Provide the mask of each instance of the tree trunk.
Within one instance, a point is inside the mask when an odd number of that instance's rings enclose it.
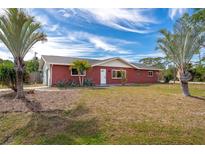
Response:
[[[188,82],[191,78],[192,77],[190,73],[187,71],[185,70],[184,72],[184,68],[180,68],[182,69],[178,69],[178,75],[177,75],[179,79],[180,83],[184,96],[190,96],[189,88],[188,87]]]
[[[79,84],[81,87],[81,76],[79,74]]]
[[[176,77],[176,68],[174,66],[174,83],[175,85]]]
[[[25,97],[23,89],[23,66],[24,68],[23,64],[23,60],[21,58],[17,58],[15,61],[16,67],[16,84],[17,92],[16,99],[26,98]]]
[[[180,83],[184,96],[190,96],[189,87],[188,86],[188,82],[186,82],[180,81]]]
[[[23,72],[19,70],[18,71],[17,69],[16,74],[17,80],[16,78],[17,84],[17,93],[16,98],[18,99],[25,98],[24,92],[23,89]]]
[[[84,83],[84,77],[82,75],[82,83],[81,81],[83,87]]]

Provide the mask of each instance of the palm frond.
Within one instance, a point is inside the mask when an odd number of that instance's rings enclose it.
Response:
[[[0,19],[0,39],[5,45],[12,54],[15,60],[16,57],[20,57],[23,59],[27,53],[28,53],[30,48],[36,43],[40,41],[45,41],[46,39],[46,35],[38,30],[42,29],[41,28],[41,24],[38,22],[34,21],[34,17],[28,15],[24,9],[11,8],[5,10],[5,15],[1,16]]]
[[[205,35],[203,27],[199,24],[196,24],[191,21],[191,19],[187,13],[183,17],[178,20],[174,26],[173,33],[170,32],[164,29],[160,30],[160,34],[163,35],[158,39],[157,44],[157,49],[165,53],[165,55],[175,63],[178,68],[186,68],[186,65],[189,63],[193,56],[195,54],[200,50],[202,46],[205,42]]]

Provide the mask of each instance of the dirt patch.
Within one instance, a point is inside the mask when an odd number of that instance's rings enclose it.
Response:
[[[15,93],[11,92],[0,92],[0,112],[27,112],[31,111],[36,112],[40,111],[59,110],[64,110],[70,108],[71,105],[76,101],[77,101],[80,95],[80,90],[75,89],[75,90],[70,89],[72,90],[56,91],[35,91],[31,93],[30,92],[26,92],[26,98],[22,100],[15,99]]]

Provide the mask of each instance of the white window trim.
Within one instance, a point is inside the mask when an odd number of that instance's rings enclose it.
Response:
[[[112,74],[111,72],[112,79],[122,79],[122,77],[118,78],[120,77],[113,77],[113,72],[116,71],[124,71],[125,73],[125,78],[127,74],[126,71],[127,70],[114,69],[112,69]]]
[[[148,71],[148,77],[153,77],[154,71]],[[150,75],[150,72],[152,72],[152,75]]]
[[[86,72],[85,70],[83,75],[73,75],[72,72],[72,67],[70,71],[71,76],[86,76]]]

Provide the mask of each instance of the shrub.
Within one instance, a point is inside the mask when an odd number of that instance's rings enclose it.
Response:
[[[169,69],[164,70],[164,81],[165,83],[169,83],[169,81],[174,79],[174,68],[172,67],[167,68]]]
[[[70,87],[78,87],[80,85],[73,80],[69,80],[67,83],[67,86]]]
[[[66,83],[68,83],[64,80],[61,80],[57,82],[56,85],[57,87],[61,88],[65,88],[66,87]]]
[[[14,63],[12,61],[8,60],[2,60],[4,61],[0,62],[0,84],[8,87],[9,88],[10,88],[15,91],[16,91],[16,73],[14,67]],[[25,83],[29,83],[29,73],[25,70],[24,69],[23,76],[23,82]]]
[[[194,74],[193,77],[193,81],[201,82],[205,81],[205,67],[201,65],[196,66],[193,70]]]
[[[71,80],[67,81],[65,80],[61,80],[57,82],[56,85],[57,87],[62,88],[77,87],[81,86],[78,84],[80,83],[75,82],[77,81]],[[90,86],[94,86],[94,84],[91,79],[84,79],[84,85],[82,85],[86,87]]]
[[[79,84],[78,84],[73,80],[65,81],[67,80],[61,80],[57,82],[56,85],[57,87],[62,88],[75,87],[79,86]]]
[[[3,85],[4,85],[10,88],[15,91],[17,90],[16,87],[16,74],[14,69],[14,65],[12,61],[6,60],[5,60],[1,63],[0,64],[0,84]]]
[[[84,85],[82,86],[94,86],[95,85],[91,79],[84,79]]]

